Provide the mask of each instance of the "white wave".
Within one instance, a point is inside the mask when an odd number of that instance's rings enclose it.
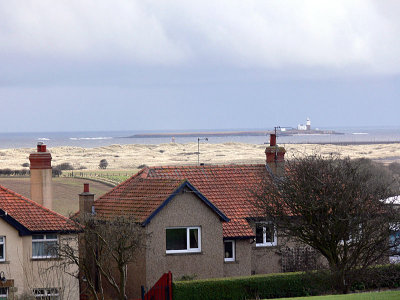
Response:
[[[360,132],[355,132],[351,134],[355,135],[368,135],[368,133]]]
[[[43,137],[41,138],[37,138],[37,140],[48,141],[51,139]]]
[[[68,138],[71,140],[108,140],[113,138],[111,137],[84,137],[80,138],[74,137]]]

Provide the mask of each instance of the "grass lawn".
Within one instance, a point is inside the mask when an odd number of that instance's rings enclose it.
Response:
[[[286,300],[290,299],[297,300],[305,299],[310,300],[345,300],[349,299],[350,300],[387,300],[385,299],[391,300],[400,299],[400,291],[387,291],[383,292],[378,292],[358,293],[342,295],[333,295],[321,296],[305,297],[283,298],[279,298],[282,300]]]

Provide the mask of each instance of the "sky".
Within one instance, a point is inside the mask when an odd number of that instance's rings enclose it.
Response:
[[[279,0],[206,0],[198,1],[176,0],[172,1],[152,0],[30,0],[0,1],[0,132],[71,131],[234,129],[270,129],[275,126],[296,126],[310,116],[313,125],[322,128],[334,127],[383,126],[400,127],[400,1],[310,0],[297,1]]]

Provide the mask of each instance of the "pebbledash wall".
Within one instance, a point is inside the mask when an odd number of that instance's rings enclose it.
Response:
[[[171,271],[176,281],[185,276],[197,279],[228,277],[281,272],[281,258],[277,251],[280,244],[279,238],[276,246],[268,246],[256,247],[255,239],[235,239],[235,262],[224,262],[224,244],[221,218],[192,193],[183,192],[172,199],[151,221],[146,227],[148,238],[145,261],[145,265],[139,264],[139,269],[144,270],[146,275],[145,286],[149,288],[158,280],[163,273]],[[173,227],[192,227],[197,226],[201,228],[201,253],[166,254],[166,229]]]
[[[175,279],[179,279],[183,276],[194,276],[198,279],[224,276],[224,270],[223,266],[224,258],[222,223],[218,215],[208,207],[193,193],[186,193],[184,189],[183,192],[175,196],[151,221],[146,227],[149,236],[148,243],[148,248],[146,254],[146,286],[151,287],[164,272],[171,271]],[[196,226],[201,227],[201,253],[190,253],[166,254],[166,229],[173,227],[191,227]]]
[[[7,282],[0,286],[8,288],[8,295],[9,299],[13,299],[24,294],[31,295],[33,290],[38,288],[43,289],[57,287],[61,299],[79,299],[79,284],[78,280],[65,272],[64,271],[76,272],[76,267],[71,267],[64,270],[58,258],[50,259],[32,259],[32,235],[20,236],[17,230],[0,218],[1,235],[5,237],[5,260],[0,263],[0,269],[6,276]],[[64,237],[60,234],[59,238]]]

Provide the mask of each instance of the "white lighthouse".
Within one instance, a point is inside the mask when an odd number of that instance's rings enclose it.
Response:
[[[309,117],[307,117],[306,124],[306,130],[309,131],[311,130],[311,122]]]

